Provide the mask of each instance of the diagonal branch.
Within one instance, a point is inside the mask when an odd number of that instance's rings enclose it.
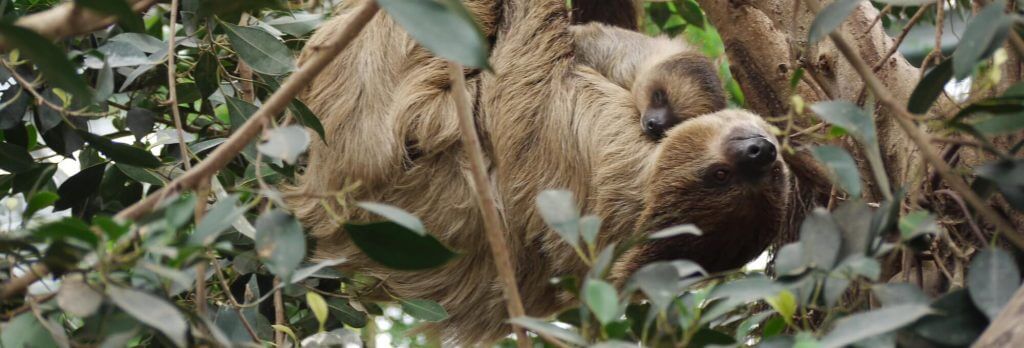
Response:
[[[284,81],[280,89],[270,96],[264,104],[222,144],[206,158],[159,190],[150,194],[145,198],[120,211],[114,218],[121,221],[137,219],[153,210],[161,198],[180,191],[196,188],[226,166],[233,159],[263,130],[264,120],[281,113],[298,94],[352,41],[379,10],[376,2],[370,1],[357,10],[351,22],[329,42],[320,46],[310,47],[314,52],[312,57]],[[44,264],[39,263],[32,266],[32,272],[10,280],[0,288],[0,301],[23,292],[26,287],[51,272]]]

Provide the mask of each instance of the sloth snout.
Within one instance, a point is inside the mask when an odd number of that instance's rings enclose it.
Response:
[[[777,159],[777,150],[775,144],[763,136],[759,135],[755,136],[729,140],[729,152],[730,159],[742,175],[752,179],[760,178]]]

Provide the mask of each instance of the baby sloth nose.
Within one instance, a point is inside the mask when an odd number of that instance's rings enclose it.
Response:
[[[770,141],[764,137],[760,136],[750,137],[751,138],[733,140],[732,149],[731,153],[735,164],[739,171],[744,174],[758,176],[763,173],[767,167],[775,161],[777,154],[776,146]]]

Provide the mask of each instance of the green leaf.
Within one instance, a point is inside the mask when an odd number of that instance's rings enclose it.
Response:
[[[225,102],[228,108],[231,127],[232,132],[236,131],[239,127],[249,119],[259,108],[252,104],[240,99],[228,96],[225,97]]]
[[[1002,249],[994,248],[988,248],[976,256],[972,261],[968,270],[967,285],[969,294],[974,303],[989,319],[994,321],[1003,307],[1008,303],[1021,283],[1020,271],[1012,255]]]
[[[256,221],[255,226],[256,230],[255,241],[257,254],[271,272],[279,277],[285,282],[289,282],[292,274],[306,256],[306,241],[300,224],[292,215],[280,210],[273,210],[261,215]]]
[[[194,74],[196,86],[200,93],[201,97],[205,98],[216,92],[220,85],[219,74],[220,63],[215,54],[204,51],[197,57]]]
[[[40,191],[33,195],[30,199],[23,215],[23,217],[27,219],[32,217],[36,212],[48,206],[50,206],[58,200],[59,196],[55,193],[48,191]]]
[[[255,71],[266,75],[280,75],[288,73],[295,69],[292,53],[280,40],[259,27],[243,27],[223,22],[219,22],[224,28],[232,48],[238,53],[239,57]]]
[[[319,324],[318,332],[324,332],[324,326],[328,318],[328,307],[324,298],[320,295],[312,291],[308,291],[306,294],[306,302],[310,309],[313,313]]]
[[[456,255],[430,235],[420,235],[396,223],[389,221],[365,224],[346,224],[344,228],[355,244],[369,257],[383,266],[399,270],[421,270],[437,267],[447,262]]]
[[[952,291],[941,297],[932,304],[935,313],[920,319],[914,326],[914,332],[930,341],[949,346],[967,346],[976,340],[988,324],[988,318],[973,305],[966,291],[961,289]]]
[[[334,298],[327,301],[329,309],[334,316],[338,318],[342,322],[347,325],[354,328],[362,328],[366,326],[368,320],[366,313],[361,312],[352,307],[349,302],[343,299]]]
[[[537,211],[545,222],[564,240],[575,248],[579,246],[579,223],[580,215],[572,193],[566,190],[546,190],[537,195],[536,199]]]
[[[926,73],[918,83],[911,95],[908,101],[908,110],[913,113],[918,114],[926,114],[930,108],[942,93],[946,84],[952,77],[953,73],[952,66],[952,60],[947,59],[937,66]]]
[[[0,333],[0,346],[7,347],[58,347],[57,343],[50,332],[45,326],[44,327],[30,310],[29,312],[21,314],[8,321]]]
[[[561,328],[552,324],[536,318],[526,317],[518,317],[509,319],[509,322],[513,324],[534,332],[556,338],[564,342],[582,346],[586,346],[586,341],[577,333]]]
[[[821,346],[825,348],[834,348],[844,347],[874,336],[890,332],[905,326],[930,313],[931,309],[927,305],[913,304],[904,304],[851,315],[837,321],[834,329],[821,340]]]
[[[608,283],[598,279],[588,279],[584,285],[583,294],[583,300],[602,324],[605,325],[620,317],[617,293],[614,287]]]
[[[488,57],[489,45],[469,13],[458,0],[378,0],[378,4],[420,44],[438,56],[455,61],[469,67],[489,69]]]
[[[267,20],[266,23],[279,30],[295,37],[301,37],[317,28],[324,20],[324,15],[318,14],[301,12],[299,13],[293,13],[277,18]]]
[[[142,51],[148,53],[155,53],[159,51],[164,50],[168,47],[168,44],[154,37],[147,34],[137,33],[122,33],[107,40],[110,42],[120,42],[127,43],[138,48]]]
[[[142,183],[147,183],[158,187],[167,184],[161,178],[147,169],[124,164],[114,164],[120,171],[133,180]]]
[[[935,234],[939,233],[939,227],[935,216],[926,211],[914,211],[901,218],[898,224],[902,240],[908,241],[922,234]]]
[[[808,32],[808,45],[813,45],[831,33],[842,24],[842,23],[862,1],[860,0],[836,0],[820,11],[814,19]]]
[[[212,244],[220,234],[231,226],[247,209],[247,207],[239,206],[239,194],[235,194],[222,198],[212,206],[205,216],[196,227],[188,242],[189,245],[200,245],[207,246]]]
[[[883,307],[887,307],[904,304],[927,304],[931,301],[925,293],[916,285],[909,283],[884,283],[882,284],[876,284],[872,286],[872,292],[881,303]]]
[[[400,208],[382,203],[368,202],[358,202],[356,206],[376,214],[405,228],[416,233],[421,236],[427,235],[426,229],[421,221],[415,216]]]
[[[440,305],[436,302],[424,299],[398,299],[404,312],[415,318],[430,322],[437,322],[446,319],[448,315],[447,311]]]
[[[788,290],[783,290],[776,295],[765,298],[765,300],[788,324],[792,325],[792,319],[797,309],[796,299],[793,293]]]
[[[26,149],[20,146],[4,142],[0,143],[0,169],[1,169],[14,174],[23,173],[30,170],[34,167],[35,163],[32,157]]]
[[[161,332],[178,347],[186,347],[186,336],[188,328],[188,324],[186,320],[176,307],[161,298],[139,290],[128,288],[124,288],[110,285],[106,289],[109,299],[124,311],[137,319],[141,322]]]
[[[1005,4],[1002,0],[991,2],[978,12],[967,25],[952,56],[954,76],[959,80],[971,75],[975,67],[980,61],[984,60],[1003,44],[1007,37],[1010,28],[1013,22],[1012,18],[1004,13]]]
[[[106,163],[100,163],[84,169],[67,179],[58,189],[57,193],[60,198],[54,204],[54,211],[59,211],[74,207],[79,207],[91,196],[96,193],[104,175]]]
[[[125,144],[116,142],[101,136],[95,135],[83,130],[76,130],[77,134],[87,141],[95,148],[113,161],[119,163],[145,168],[155,168],[161,166],[161,161],[146,150]]]
[[[995,183],[999,190],[1010,204],[1017,209],[1024,211],[1024,160],[1020,159],[1013,160],[1000,160],[988,163],[976,169],[978,176]]]
[[[585,243],[589,246],[596,248],[597,238],[601,228],[601,218],[595,215],[586,215],[579,220],[580,232]]]
[[[293,342],[299,342],[299,341],[296,335],[293,330],[287,326],[284,325],[274,324],[270,326],[276,331],[281,332],[286,334],[291,338]]]
[[[835,146],[827,145],[811,147],[811,151],[814,157],[828,168],[833,182],[852,197],[860,197],[862,193],[861,182],[859,174],[859,170],[854,160],[845,149]]]
[[[98,236],[90,230],[89,225],[76,218],[69,217],[57,221],[48,223],[38,227],[33,231],[33,235],[45,238],[50,238],[56,240],[71,238],[86,242],[91,246],[96,246],[99,241]]]
[[[633,276],[635,283],[646,296],[651,304],[653,309],[660,311],[667,309],[682,288],[679,279],[684,276],[688,276],[694,273],[707,274],[704,270],[697,265],[691,262],[667,261],[649,263],[638,270]]]
[[[75,0],[76,4],[99,12],[116,16],[119,20],[119,23],[128,30],[134,32],[142,32],[145,30],[141,16],[135,13],[129,5],[123,0]]]
[[[704,15],[699,5],[692,0],[676,0],[675,3],[679,15],[683,17],[688,24],[704,29]]]
[[[265,155],[273,158],[280,159],[289,164],[295,164],[299,156],[307,150],[310,142],[309,135],[304,127],[297,125],[289,125],[274,128],[266,133],[267,140],[257,145],[257,149]]]
[[[803,256],[803,261],[808,266],[824,270],[831,270],[837,260],[839,251],[841,244],[841,239],[839,229],[834,220],[827,210],[819,207],[814,209],[811,213],[806,216],[800,228],[800,242],[802,246]]]
[[[78,100],[85,101],[92,101],[92,95],[83,78],[79,75],[63,50],[50,42],[51,41],[28,29],[5,22],[0,24],[0,34],[7,43],[16,48],[30,61],[37,66],[49,83],[70,93]]]
[[[836,100],[816,103],[810,106],[811,110],[823,120],[829,123],[842,128],[864,145],[870,145],[877,144],[876,132],[873,118],[869,113],[851,102],[842,100]]]

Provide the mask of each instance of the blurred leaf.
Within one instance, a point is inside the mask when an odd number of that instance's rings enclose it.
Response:
[[[837,224],[841,233],[841,247],[839,255],[839,259],[845,259],[850,256],[856,254],[864,255],[869,252],[874,238],[871,232],[871,221],[873,214],[872,209],[866,204],[857,199],[853,199],[840,204],[838,208],[832,213],[834,220],[838,222]]]
[[[229,23],[221,22],[230,43],[241,59],[257,72],[270,75],[280,75],[293,71],[295,67],[291,50],[275,37],[259,27],[241,27]]]
[[[690,275],[694,273],[706,274],[704,270],[692,262],[661,261],[648,264],[639,269],[633,276],[633,278],[640,289],[645,294],[655,310],[664,311],[673,301],[681,289],[679,281],[681,277]]]
[[[7,43],[17,49],[39,68],[46,80],[51,84],[73,94],[77,100],[88,101],[92,100],[92,95],[83,78],[77,73],[75,68],[68,59],[63,50],[52,44],[50,40],[43,37],[31,30],[5,22],[0,24],[0,34]]]
[[[877,146],[877,141],[874,121],[871,115],[863,109],[848,101],[840,100],[834,101],[819,102],[810,106],[811,110],[823,120],[829,123],[842,128],[866,147]],[[848,2],[850,0],[841,0]]]
[[[898,224],[902,240],[908,241],[922,234],[935,234],[939,233],[939,227],[936,220],[936,217],[926,211],[914,211],[901,218]]]
[[[964,289],[950,291],[932,304],[935,313],[920,319],[914,326],[914,332],[930,341],[951,346],[967,346],[976,340],[988,324],[987,317],[975,307]]]
[[[971,123],[971,126],[980,133],[984,135],[991,136],[1010,134],[1016,133],[1024,128],[1024,113],[1018,113],[1014,114],[1007,114],[991,115],[989,117],[978,119]]]
[[[102,53],[105,59],[102,60],[91,55],[85,57],[85,65],[94,68],[100,67],[106,63],[112,68],[129,67],[158,63],[153,61],[147,54],[138,47],[130,43],[119,41],[111,41],[97,48],[96,51]]]
[[[994,182],[1007,201],[1015,208],[1024,212],[1024,159],[1016,159],[1014,160],[1004,160],[991,162],[977,168],[976,171],[977,175],[983,178]]]
[[[874,2],[887,4],[896,6],[900,7],[913,6],[919,6],[934,3],[934,1],[930,0],[873,0]]]
[[[155,120],[158,116],[156,113],[147,109],[139,108],[131,108],[126,115],[125,124],[136,139],[141,141],[146,135],[151,133],[155,124]]]
[[[399,225],[421,236],[427,235],[426,229],[421,221],[415,216],[400,208],[382,203],[368,202],[358,202],[356,206],[371,212]]]
[[[470,14],[458,0],[379,0],[378,4],[418,42],[437,56],[455,61],[469,67],[489,69],[488,56],[489,46]]]
[[[323,14],[301,12],[303,13],[296,13],[271,19],[265,22],[279,30],[295,37],[301,37],[317,28],[324,20]]]
[[[811,213],[806,216],[800,228],[800,242],[802,246],[804,264],[824,270],[830,270],[836,263],[841,244],[840,232],[836,223],[827,210],[819,207],[814,209]]]
[[[795,275],[803,273],[807,267],[803,253],[804,253],[802,244],[797,242],[787,244],[780,248],[775,257],[775,271],[780,275]]]
[[[115,162],[145,168],[155,168],[161,166],[161,161],[155,157],[146,150],[129,145],[112,141],[104,137],[92,134],[86,131],[79,130],[77,133],[96,149]]]
[[[994,321],[1002,309],[1011,299],[1021,283],[1020,271],[1012,255],[1002,249],[994,248],[989,248],[984,250],[971,261],[967,276],[967,286],[969,294],[974,303],[989,319]]]
[[[608,283],[598,279],[589,279],[584,283],[583,296],[583,300],[594,314],[598,321],[605,325],[616,319],[619,315],[619,309],[617,293],[614,287]]]
[[[1004,1],[998,0],[990,3],[980,10],[970,21],[967,25],[952,56],[954,76],[959,80],[968,76],[974,71],[974,67],[981,61],[985,59],[1006,40],[1009,30],[1013,22],[1012,18],[1004,13],[1005,5]]]
[[[8,321],[0,333],[0,344],[4,347],[58,347],[57,343],[50,332],[39,321],[31,311],[21,314]]]
[[[930,108],[942,93],[947,82],[952,78],[953,72],[952,68],[953,64],[951,59],[947,59],[937,66],[927,72],[924,76],[918,83],[911,95],[909,99],[907,108],[911,113],[920,114],[926,114]]]
[[[299,341],[296,335],[292,329],[287,326],[278,324],[274,324],[270,326],[276,331],[278,331],[287,334],[291,340],[297,344],[298,344]]]
[[[558,339],[564,342],[582,346],[586,345],[586,341],[576,333],[559,327],[536,318],[526,317],[517,317],[509,319],[509,322],[513,324],[535,332],[539,334],[550,336]]]
[[[589,246],[596,247],[597,240],[601,227],[601,218],[595,215],[586,215],[579,220],[580,232],[585,243]]]
[[[335,298],[327,301],[329,309],[334,316],[338,318],[342,322],[347,325],[354,328],[362,328],[366,326],[368,319],[366,313],[361,312],[352,307],[347,300]]]
[[[861,182],[859,174],[859,170],[854,160],[845,149],[835,146],[827,145],[811,147],[811,151],[814,157],[828,168],[830,173],[833,178],[833,182],[852,197],[861,197]]]
[[[109,64],[104,63],[97,75],[95,88],[96,92],[93,103],[102,103],[108,99],[113,94],[114,90],[115,77],[114,76],[113,70]]]
[[[537,195],[536,199],[537,211],[546,223],[568,243],[575,248],[579,246],[579,222],[580,216],[572,193],[567,190],[546,190]]]
[[[77,206],[81,206],[86,200],[96,192],[101,183],[106,165],[106,163],[100,163],[84,169],[67,179],[58,189],[57,193],[60,198],[54,205],[54,211],[60,211]]]
[[[685,234],[688,234],[698,236],[702,235],[702,231],[697,227],[693,224],[682,224],[657,231],[648,236],[648,239],[660,239],[669,238]]]
[[[20,146],[4,142],[0,143],[0,169],[16,174],[25,172],[30,170],[34,167],[35,163],[32,157],[26,149]]]
[[[109,285],[106,290],[110,300],[123,310],[145,324],[161,332],[177,346],[182,347],[186,346],[186,336],[188,329],[188,324],[186,320],[176,307],[161,298],[139,290]]]
[[[812,23],[808,33],[808,45],[813,45],[827,36],[842,24],[842,23],[862,1],[860,0],[836,0],[818,12]]]
[[[430,322],[438,322],[447,318],[449,313],[440,305],[434,301],[423,299],[399,299],[403,311],[413,317],[422,320]]]
[[[38,211],[51,205],[58,200],[59,196],[55,193],[48,191],[41,191],[36,193],[29,199],[27,207],[22,216],[27,219],[31,217]]]
[[[121,33],[107,40],[110,42],[117,42],[126,43],[131,45],[146,53],[154,53],[168,48],[168,44],[150,35],[139,33]]]
[[[136,32],[141,32],[145,29],[140,15],[136,14],[125,0],[74,0],[75,4],[103,13],[117,16],[120,24],[129,31]]]
[[[328,267],[332,267],[343,263],[347,260],[343,258],[339,259],[334,259],[321,261],[311,266],[300,268],[295,271],[292,276],[291,283],[298,283],[298,282],[315,275],[323,269]]]
[[[56,299],[59,307],[66,312],[75,316],[84,318],[93,315],[103,302],[102,294],[93,289],[85,282],[79,278],[69,277],[63,280],[57,294]]]
[[[872,285],[872,292],[881,303],[883,307],[888,307],[905,304],[927,304],[931,301],[925,293],[916,285],[909,283],[883,283]]]
[[[675,0],[674,2],[680,16],[684,18],[688,24],[704,29],[704,15],[699,5],[692,0]]]
[[[320,295],[312,291],[308,291],[306,294],[306,302],[310,309],[313,313],[319,324],[318,332],[323,332],[325,323],[326,323],[328,316],[328,307],[324,298]]]
[[[98,236],[91,231],[88,225],[76,218],[67,217],[63,219],[45,224],[35,228],[32,235],[57,240],[61,240],[69,238],[75,239],[86,242],[91,246],[96,246],[99,241]]]
[[[32,98],[29,93],[22,89],[20,85],[16,84],[10,84],[8,88],[2,91],[2,96],[0,96],[0,130],[10,129],[22,123],[27,111]],[[12,78],[10,74],[6,69],[0,68],[0,84],[7,83]]]
[[[257,145],[257,149],[262,153],[270,157],[280,159],[290,164],[295,164],[299,156],[307,150],[310,142],[309,135],[304,127],[296,125],[289,125],[274,128],[266,132],[267,140]]]
[[[431,235],[420,235],[398,224],[390,221],[364,224],[345,224],[345,230],[356,245],[369,257],[383,266],[399,270],[419,270],[437,267],[449,261],[455,255]]]
[[[774,296],[766,297],[765,300],[786,322],[792,325],[792,319],[797,309],[796,297],[788,290],[783,290]]]
[[[292,215],[280,210],[273,210],[261,215],[256,221],[255,226],[256,230],[255,241],[257,254],[271,272],[281,278],[283,282],[289,282],[292,274],[306,256],[306,242],[301,225]]]
[[[208,246],[212,244],[222,232],[229,228],[236,220],[242,216],[247,209],[245,206],[239,206],[239,194],[233,194],[218,200],[210,209],[203,218],[197,225],[193,233],[188,240],[188,245],[199,245]]]
[[[874,336],[883,334],[903,327],[932,312],[928,305],[916,304],[903,304],[855,314],[845,317],[837,321],[834,328],[821,341],[821,348],[844,347]]]

